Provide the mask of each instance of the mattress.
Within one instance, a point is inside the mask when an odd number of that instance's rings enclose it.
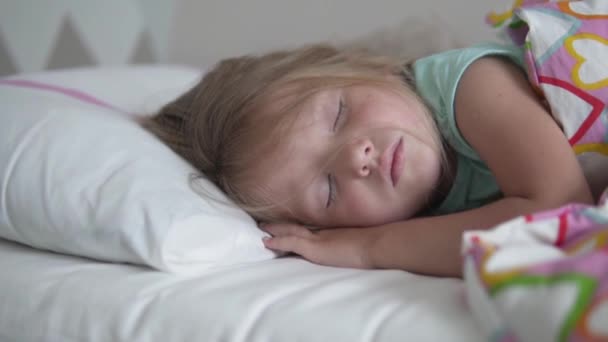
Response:
[[[484,337],[474,324],[474,319],[466,305],[464,286],[461,280],[425,277],[395,270],[361,270],[324,267],[293,257],[230,264],[190,276],[165,273],[141,266],[108,263],[35,249],[0,239],[0,342],[56,341],[61,342],[137,342],[224,341],[228,342],[345,341],[481,341]],[[30,80],[77,89],[76,99],[71,94],[53,94],[59,99],[90,102],[93,97],[129,113],[149,113],[184,91],[184,87],[200,76],[200,71],[187,69],[151,66],[117,69],[75,70],[28,76]],[[70,235],[69,239],[78,240],[78,236]]]
[[[483,338],[465,304],[463,285],[460,280],[425,277],[395,270],[364,270],[333,268],[316,265],[296,257],[281,258],[245,265],[215,269],[195,277],[178,276],[128,264],[112,264],[37,250],[0,239],[0,340],[8,342],[51,341],[130,341],[350,341],[479,341]]]

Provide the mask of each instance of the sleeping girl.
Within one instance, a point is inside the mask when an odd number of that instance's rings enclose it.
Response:
[[[605,180],[589,182],[586,175],[598,173],[584,169],[599,164],[582,162],[572,138],[583,119],[571,119],[552,104],[536,73],[539,69],[534,49],[490,43],[444,52],[410,62],[360,51],[341,50],[328,45],[315,45],[258,56],[247,56],[222,60],[193,87],[143,124],[260,222],[260,227],[272,235],[264,240],[265,247],[278,251],[294,253],[319,264],[343,267],[370,268],[395,268],[428,275],[461,276],[460,242],[464,230],[488,228],[513,217],[573,202],[592,203],[605,186]],[[584,144],[603,144],[604,134],[584,138]],[[561,10],[557,4],[543,4],[545,10]],[[597,105],[604,108],[607,96]]]

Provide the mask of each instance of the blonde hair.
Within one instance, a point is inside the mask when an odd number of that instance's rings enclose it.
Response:
[[[350,51],[340,50],[328,45],[319,44],[296,49],[270,53],[262,56],[246,56],[222,60],[190,90],[162,108],[157,114],[144,122],[143,126],[157,136],[176,152],[188,161],[208,179],[217,185],[228,197],[258,220],[271,221],[279,219],[271,210],[277,206],[266,196],[260,196],[264,189],[257,185],[251,176],[251,170],[261,154],[280,140],[289,124],[294,120],[293,115],[287,115],[313,95],[324,89],[366,84],[385,88],[405,96],[414,96],[427,108],[415,93],[412,78],[403,61],[395,58],[375,55],[362,51]],[[290,99],[282,107],[268,113],[268,105],[280,99]],[[429,114],[429,122],[436,134],[436,127]],[[251,190],[252,186],[258,186],[257,196]],[[435,134],[440,147],[439,135]]]

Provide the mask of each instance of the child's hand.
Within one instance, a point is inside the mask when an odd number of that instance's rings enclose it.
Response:
[[[276,251],[289,252],[297,254],[314,263],[330,266],[360,268],[373,268],[369,255],[370,248],[377,236],[376,228],[341,228],[312,231],[301,225],[284,223],[286,224],[263,224],[261,228],[273,236],[263,239],[265,247]]]

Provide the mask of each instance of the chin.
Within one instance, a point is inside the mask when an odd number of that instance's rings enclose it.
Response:
[[[414,208],[410,207],[412,206],[408,206],[401,211],[401,214],[398,219],[394,220],[397,221],[402,221],[410,219],[417,216],[424,208],[417,208],[419,207]]]
[[[359,214],[350,218],[354,221],[347,226],[365,227],[369,227],[382,225],[396,222],[405,220],[412,217],[415,213],[409,214],[411,208],[404,209],[398,208],[385,208],[384,207],[385,211],[379,212],[378,207],[375,207],[376,210],[366,211],[360,211],[356,213]]]
[[[367,226],[375,226],[392,223],[405,220],[409,218],[414,215],[406,216],[404,216],[402,212],[398,214],[389,214],[385,216],[381,217],[366,225]]]

